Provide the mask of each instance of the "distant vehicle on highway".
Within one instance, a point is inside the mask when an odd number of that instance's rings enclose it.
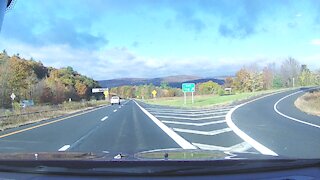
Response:
[[[118,96],[114,96],[110,98],[112,99],[110,101],[111,105],[116,104],[120,105],[120,97]]]

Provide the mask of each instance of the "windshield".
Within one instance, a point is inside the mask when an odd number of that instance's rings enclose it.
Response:
[[[200,159],[211,160],[235,157],[250,159],[264,158],[313,159],[320,158],[320,3],[313,0],[272,1],[254,0],[186,0],[182,1],[168,0],[147,1],[111,0],[78,0],[14,1],[0,0],[0,17],[4,16],[0,36],[0,153],[55,153],[59,152],[100,153],[108,154],[115,159],[130,157],[138,160],[145,159]]]

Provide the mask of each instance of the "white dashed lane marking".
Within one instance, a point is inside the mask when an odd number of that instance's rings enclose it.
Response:
[[[106,121],[104,120],[108,119],[108,116],[105,116],[105,117],[100,120],[102,121]]]
[[[65,151],[70,148],[70,145],[65,145],[62,147],[57,151]]]

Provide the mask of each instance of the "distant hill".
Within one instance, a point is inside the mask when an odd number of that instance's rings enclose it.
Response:
[[[172,87],[181,88],[181,84],[184,83],[200,83],[204,82],[211,81],[215,82],[221,85],[224,84],[224,80],[215,78],[203,78],[195,76],[185,75],[178,75],[176,76],[170,76],[158,78],[122,78],[116,79],[104,80],[98,81],[101,87],[106,87],[110,88],[115,87],[127,85],[132,85],[130,86],[139,85],[149,84],[151,83],[156,86],[160,86],[162,82],[168,82],[170,87]]]

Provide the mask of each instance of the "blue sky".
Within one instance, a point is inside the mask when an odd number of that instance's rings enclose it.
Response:
[[[57,67],[71,66],[78,71],[97,80],[126,77],[157,77],[170,75],[189,74],[208,77],[234,74],[236,70],[244,65],[254,63],[262,66],[274,61],[278,63],[286,57],[291,56],[303,63],[307,64],[313,69],[320,68],[320,4],[318,0],[311,1],[303,0],[290,1],[286,0],[224,0],[133,0],[49,0],[43,1],[33,0],[17,0],[13,9],[6,13],[0,37],[0,49],[6,49],[9,54],[19,53],[21,57],[32,58],[42,61],[45,65]]]

